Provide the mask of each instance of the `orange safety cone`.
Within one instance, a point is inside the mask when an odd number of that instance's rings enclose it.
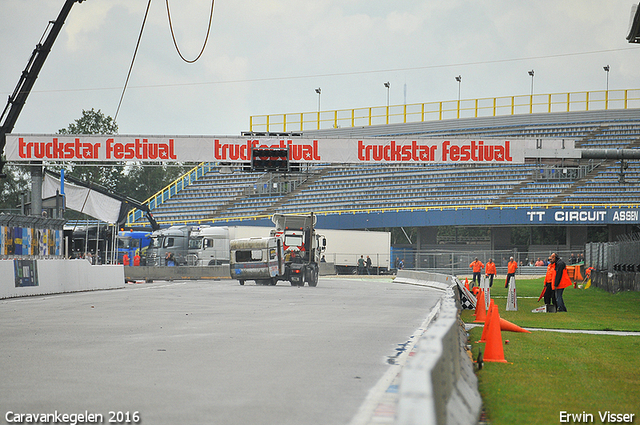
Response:
[[[484,295],[484,291],[479,291],[479,294],[477,298],[474,323],[484,323],[486,319],[486,315]]]
[[[501,331],[519,332],[524,333],[531,333],[531,332],[517,325],[502,318],[500,318],[500,327]]]
[[[494,305],[492,312],[491,322],[489,326],[486,345],[485,344],[484,362],[501,362],[505,363],[507,362],[504,357],[504,352],[503,343],[501,335],[499,309],[497,305]]]
[[[492,316],[492,312],[494,307],[494,301],[492,300],[491,299],[489,309],[487,315],[483,328],[483,333],[482,331],[481,339],[477,342],[481,342],[486,343],[487,339],[488,331]]]
[[[470,291],[469,282],[468,283],[468,278],[465,278],[465,282],[464,285],[467,290]]]

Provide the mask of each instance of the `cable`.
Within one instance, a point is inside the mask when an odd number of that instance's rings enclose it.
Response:
[[[132,60],[130,66],[122,92],[114,118],[114,122],[116,122],[117,118],[124,96],[130,77],[132,70],[137,54],[143,32],[146,22],[151,3],[151,0],[149,0],[146,10],[141,28]]]
[[[171,19],[169,4],[169,0],[166,0],[166,5],[169,24],[174,45],[178,53],[182,60],[188,63],[193,63],[197,61],[202,55],[206,47],[208,40],[212,24],[212,20],[214,8],[214,4],[215,0],[212,0],[212,4],[210,14],[208,27],[204,42],[201,51],[195,59],[191,60],[186,59],[182,54],[177,43],[175,36]]]
[[[436,69],[454,67],[493,64],[538,59],[547,59],[570,56],[577,56],[624,51],[638,50],[638,46],[621,48],[579,52],[557,54],[536,56],[513,58],[471,62],[462,62],[411,67],[380,69],[374,70],[352,71],[339,72],[319,74],[295,75],[276,77],[269,77],[246,79],[177,83],[154,84],[131,86],[136,89],[149,88],[178,87],[208,85],[231,84],[272,81],[306,79],[315,78],[347,76],[406,71],[411,71],[429,69]],[[71,92],[117,90],[120,87],[96,87],[94,88],[56,89],[42,90],[32,90],[32,93],[48,93]],[[0,92],[0,95],[10,95],[10,92]]]

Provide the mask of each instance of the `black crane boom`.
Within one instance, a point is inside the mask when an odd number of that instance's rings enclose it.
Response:
[[[63,7],[55,21],[50,21],[39,43],[37,44],[30,57],[26,67],[22,73],[16,87],[10,96],[0,118],[0,174],[0,178],[4,178],[3,171],[4,162],[1,157],[4,153],[4,148],[6,144],[6,134],[11,133],[40,72],[55,41],[72,7],[76,2],[80,3],[85,0],[66,0]]]

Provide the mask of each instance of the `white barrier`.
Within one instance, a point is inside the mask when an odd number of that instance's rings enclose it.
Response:
[[[458,424],[465,425],[477,423],[480,416],[482,402],[478,389],[478,385],[471,360],[465,350],[467,338],[463,324],[459,318],[459,311],[454,288],[455,282],[452,276],[441,275],[435,276],[431,273],[411,272],[408,276],[400,272],[400,283],[422,279],[434,279],[423,286],[441,287],[445,282],[452,282],[444,292],[438,316],[416,344],[416,352],[403,369],[399,389],[399,400],[397,408],[397,424],[402,425],[428,424],[449,425]]]
[[[17,267],[24,269],[28,266],[31,270],[34,264],[37,271],[37,279],[33,279],[29,286],[17,286],[16,279],[16,260],[0,260],[0,299],[27,296],[83,291],[106,289],[112,289],[124,287],[124,271],[122,265],[91,265],[88,261],[80,260],[48,259],[50,260],[35,260],[27,266],[21,266],[19,262]]]

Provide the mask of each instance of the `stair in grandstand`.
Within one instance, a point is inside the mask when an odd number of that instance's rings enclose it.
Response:
[[[600,126],[584,135],[584,136],[578,139],[576,139],[575,143],[575,147],[579,149],[580,148],[582,148],[583,143],[597,138],[603,134],[608,125],[600,125]]]
[[[303,184],[299,185],[296,189],[290,192],[286,195],[282,197],[275,203],[270,206],[263,211],[263,214],[271,214],[275,213],[279,206],[280,206],[296,196],[311,185],[322,178],[332,170],[337,167],[331,166],[324,166],[322,167],[317,167],[319,172],[311,175],[305,180]]]
[[[273,214],[280,205],[295,196],[311,184],[324,176],[332,167],[309,166],[304,174],[285,175],[266,173],[257,179],[254,186],[246,189],[235,197],[217,207],[211,218],[223,218]]]
[[[501,204],[512,198],[514,194],[518,192],[529,184],[535,181],[531,179],[525,179],[520,182],[504,193],[497,198],[494,203],[497,204]]]
[[[610,165],[614,164],[616,162],[612,160],[604,160],[593,164],[593,169],[582,177],[572,182],[570,186],[564,189],[561,193],[557,194],[554,198],[550,200],[549,204],[560,204],[564,203],[567,196],[573,193],[577,187],[586,182],[592,179],[598,175],[602,169],[606,169]]]

